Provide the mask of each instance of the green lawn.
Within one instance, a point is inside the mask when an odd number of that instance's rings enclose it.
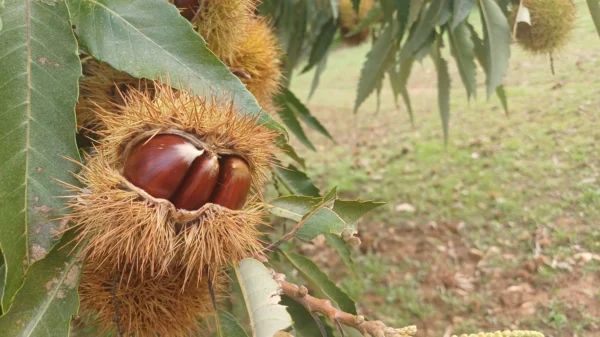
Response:
[[[358,300],[364,313],[396,326],[416,324],[421,331],[417,335],[443,337],[445,332],[457,334],[508,328],[539,329],[549,336],[600,336],[600,260],[600,214],[600,42],[584,2],[578,2],[579,17],[572,41],[560,55],[554,55],[554,76],[548,58],[530,56],[514,45],[510,69],[505,81],[511,115],[505,115],[496,96],[486,100],[483,71],[479,70],[477,99],[468,102],[454,62],[447,48],[443,51],[450,65],[453,86],[449,143],[445,147],[437,105],[436,76],[430,61],[415,65],[408,85],[416,115],[414,128],[404,107],[396,108],[388,82],[383,88],[380,111],[376,112],[376,100],[373,95],[356,115],[352,113],[359,73],[369,46],[337,50],[331,55],[317,91],[307,105],[334,136],[336,143],[307,130],[319,151],[311,152],[297,142],[296,147],[307,160],[307,172],[322,190],[337,186],[343,196],[388,202],[360,223],[362,247],[354,253],[360,276],[356,278],[348,275],[332,253],[317,242],[313,247],[303,247],[319,263],[331,269],[334,278]],[[305,101],[312,81],[312,73],[293,77],[292,90]]]

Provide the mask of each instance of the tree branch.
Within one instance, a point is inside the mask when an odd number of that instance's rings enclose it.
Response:
[[[337,325],[341,324],[355,329],[367,336],[376,337],[410,337],[415,335],[416,331],[416,326],[410,326],[399,329],[388,327],[381,321],[367,321],[362,315],[356,316],[345,312],[333,306],[329,300],[320,299],[309,295],[306,287],[298,285],[285,281],[285,275],[277,273],[273,271],[273,277],[279,284],[284,295],[294,300],[300,304],[312,314],[319,313],[325,316],[330,320]]]

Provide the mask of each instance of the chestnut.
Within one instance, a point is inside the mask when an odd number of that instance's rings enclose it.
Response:
[[[219,163],[217,157],[205,153],[194,161],[180,187],[177,191],[172,201],[176,208],[191,210],[198,209],[208,202],[215,187],[219,176]]]
[[[160,198],[167,199],[171,198],[183,180],[188,170],[192,163],[198,156],[202,155],[204,151],[198,149],[186,139],[180,136],[168,134],[162,134],[152,138],[135,146],[126,159],[123,172],[124,177],[136,186],[142,189],[155,198]]]
[[[221,169],[218,182],[211,198],[211,202],[234,210],[241,209],[244,205],[251,186],[251,173],[248,164],[241,158],[233,156],[227,156],[222,159],[220,163]]]
[[[244,206],[251,184],[251,175],[249,166],[244,160],[236,156],[226,155],[219,160],[216,155],[204,150],[199,149],[187,139],[179,135],[167,134],[161,134],[135,145],[125,160],[123,175],[134,185],[142,189],[155,198],[167,199],[178,209],[195,210],[210,202],[235,210],[240,209]]]

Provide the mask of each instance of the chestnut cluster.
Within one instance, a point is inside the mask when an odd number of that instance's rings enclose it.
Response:
[[[166,199],[172,202],[177,209],[197,210],[207,203],[217,204],[233,210],[241,209],[245,204],[251,185],[251,175],[249,167],[245,160],[239,157],[230,155],[218,156],[205,149],[200,149],[187,139],[181,136],[172,134],[160,134],[134,145],[126,159],[123,172],[124,177],[134,185],[142,189],[150,195],[156,198]]]

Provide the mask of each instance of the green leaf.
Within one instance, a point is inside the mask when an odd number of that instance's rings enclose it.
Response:
[[[287,307],[287,311],[291,316],[293,320],[293,326],[297,337],[314,337],[321,336],[322,334],[317,325],[311,314],[301,305],[295,301],[287,297],[283,297],[281,303],[283,305]],[[331,327],[324,325],[327,336],[334,336]]]
[[[262,110],[253,95],[248,92],[242,82],[206,47],[206,43],[194,30],[189,22],[180,15],[176,7],[163,0],[68,0],[71,17],[81,44],[93,57],[137,78],[145,78],[164,81],[169,80],[177,88],[189,88],[198,95],[214,94],[218,97],[228,97],[235,102],[241,113],[253,116],[259,115],[259,123],[285,134],[285,129],[272,119],[270,115]]]
[[[448,134],[450,115],[450,78],[447,63],[443,57],[441,57],[441,52],[439,48],[440,43],[439,42],[432,52],[432,57],[436,66],[438,81],[438,103],[440,115],[441,117],[444,135],[444,141],[447,145],[448,139]]]
[[[276,96],[275,99],[276,104],[282,108],[278,110],[279,116],[283,122],[287,127],[300,141],[304,145],[311,150],[316,151],[316,149],[312,143],[308,138],[299,122],[291,104],[288,103],[284,92],[282,92]]]
[[[426,2],[425,0],[410,0],[410,4],[407,23],[407,29],[411,29],[413,25],[418,19],[420,14],[423,7]]]
[[[69,336],[69,326],[72,316],[78,312],[79,299],[77,291],[81,266],[81,261],[79,257],[79,249],[70,254],[73,248],[72,244],[66,245],[75,238],[72,232],[64,236],[62,242],[50,252],[46,258],[33,265],[27,272],[27,277],[22,288],[16,296],[13,304],[9,312],[0,318],[0,330],[3,336],[20,337],[46,337]]]
[[[336,21],[332,18],[325,23],[322,27],[318,36],[315,42],[312,47],[307,66],[302,70],[302,74],[306,72],[319,63],[322,58],[326,55],[333,41],[337,27]]]
[[[453,18],[451,26],[451,30],[453,30],[463,21],[467,18],[471,11],[475,3],[475,0],[454,0],[453,9]]]
[[[436,24],[438,26],[442,26],[448,22],[451,19],[452,15],[452,6],[451,1],[453,0],[445,0],[442,7],[441,8]]]
[[[414,29],[409,36],[408,39],[401,50],[400,55],[401,60],[405,60],[409,58],[414,57],[417,53],[430,37],[434,30],[435,26],[440,19],[446,7],[446,2],[449,0],[439,0],[437,1],[432,1],[430,5],[425,12],[421,20],[417,21]],[[409,17],[409,23],[412,18]]]
[[[473,42],[475,55],[479,63],[483,67],[487,75],[487,61],[485,57],[485,50],[483,41],[479,37],[473,27],[468,23],[468,27],[470,31],[472,40]],[[499,85],[496,89],[496,94],[500,100],[506,115],[510,114],[509,113],[508,105],[505,91],[503,85]]]
[[[509,25],[506,17],[497,3],[493,0],[477,0],[479,1],[484,34],[484,45],[486,64],[486,77],[487,94],[488,98],[502,82],[502,80],[508,68],[508,63],[510,56],[510,45],[511,39]]]
[[[504,86],[501,85],[496,88],[496,94],[499,99],[504,111],[507,116],[509,115],[509,111],[507,99],[506,94],[504,87]]]
[[[282,92],[285,97],[285,105],[289,107],[289,109],[293,111],[295,115],[299,117],[306,125],[332,140],[333,138],[321,123],[313,116],[305,105],[287,88],[283,88]]]
[[[457,66],[463,83],[467,92],[467,95],[469,99],[476,96],[476,67],[475,62],[474,47],[468,27],[464,23],[460,23],[454,30],[450,29],[447,30],[449,38],[451,52],[456,61]]]
[[[311,85],[310,91],[308,97],[308,101],[312,97],[318,86],[320,82],[320,78],[327,65],[328,53],[322,58],[319,62],[315,71],[313,79]]]
[[[336,303],[339,308],[344,311],[356,315],[356,309],[355,302],[324,273],[320,269],[313,261],[299,254],[292,252],[281,251],[281,254],[287,258],[290,262],[299,272],[304,279],[312,285],[316,286],[320,292]]]
[[[280,298],[279,294],[280,287],[274,279],[267,268],[260,262],[251,258],[247,258],[240,261],[234,265],[236,275],[241,288],[248,312],[253,333],[253,337],[272,337],[276,332],[287,328],[292,325],[292,319],[283,306],[279,304]]]
[[[13,298],[22,284],[25,271],[32,263],[45,257],[60,238],[58,232],[61,225],[57,219],[65,213],[64,200],[57,197],[68,193],[57,181],[77,184],[70,171],[76,171],[77,166],[64,157],[79,159],[75,138],[76,125],[74,108],[78,94],[78,79],[81,73],[76,40],[72,32],[67,9],[64,1],[3,0],[0,12],[3,28],[0,33],[0,112],[2,119],[0,123],[0,177],[0,249],[4,255],[5,267],[4,283],[5,287],[0,306],[7,311]]]
[[[354,110],[355,113],[361,105],[381,82],[386,72],[394,58],[397,49],[397,45],[393,40],[397,30],[397,23],[394,21],[384,29],[383,33],[379,37],[368,54],[360,75],[356,100]]]
[[[0,298],[2,298],[4,292],[5,280],[5,267],[3,255],[0,250]],[[0,307],[0,317],[3,313],[1,306]]]
[[[285,196],[272,200],[269,204],[269,212],[276,216],[288,219],[298,222],[312,209],[323,201],[323,198],[317,197],[293,195],[294,196]]]
[[[398,95],[402,95],[404,101],[411,121],[411,124],[414,125],[414,117],[410,97],[407,88],[407,82],[411,72],[414,59],[410,58],[400,62],[400,70],[397,72],[396,66],[390,67],[388,71],[396,105],[398,107]]]
[[[360,218],[369,211],[383,204],[369,201],[353,201],[335,200],[332,209],[324,207],[309,215],[304,219],[305,223],[298,231],[295,236],[302,241],[308,242],[319,235],[328,233],[340,236],[345,232],[353,233],[356,232],[357,223]]]
[[[305,160],[301,157],[298,154],[292,146],[287,143],[284,143],[279,146],[282,151],[287,155],[298,163],[301,167],[305,168]]]
[[[352,258],[351,252],[350,248],[343,238],[330,234],[325,234],[325,237],[328,244],[337,251],[345,265],[349,268],[352,274],[356,277],[358,277],[357,270],[356,272],[356,267]]]
[[[218,310],[218,317],[219,327],[218,329],[220,337],[249,337],[244,330],[240,325],[233,315],[223,310]]]
[[[307,175],[303,172],[299,170],[294,166],[290,164],[288,167],[275,167],[275,175],[292,194],[300,195],[319,196],[320,194],[319,190],[315,187],[313,183]]]
[[[376,22],[380,20],[383,14],[381,4],[377,2],[373,4],[371,8],[351,31],[346,34],[347,37],[353,36],[361,32],[368,27]]]
[[[587,4],[598,34],[600,35],[600,1],[598,0],[587,0]]]

